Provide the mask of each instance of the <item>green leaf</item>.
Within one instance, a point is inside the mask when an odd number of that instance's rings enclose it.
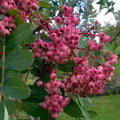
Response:
[[[39,94],[39,98],[44,99],[44,98],[47,93],[45,90],[44,86],[39,87],[36,85],[37,81],[36,81],[34,85],[32,87],[32,93],[35,94]]]
[[[39,5],[40,7],[49,8],[53,6],[49,3],[44,1],[39,1]]]
[[[87,108],[91,106],[91,102],[90,99],[85,97],[86,98],[82,97],[79,97],[79,100],[81,104],[81,106]]]
[[[104,5],[104,1],[102,0],[100,0],[96,3],[99,4]]]
[[[19,103],[15,101],[10,100],[6,100],[8,101],[5,101],[6,107],[10,116],[11,115],[19,108]]]
[[[70,116],[75,118],[79,118],[82,117],[82,113],[80,108],[76,102],[72,99],[70,99],[70,103],[64,108],[64,112]]]
[[[38,67],[41,73],[45,68],[46,66],[43,59],[39,58],[34,60],[35,63]]]
[[[117,76],[120,76],[120,60],[118,60],[116,65],[114,65],[115,69],[115,71],[114,71]]]
[[[87,111],[91,119],[95,118],[97,115],[97,113],[95,111],[89,110]]]
[[[10,47],[9,46],[9,44],[16,43],[18,43],[26,39],[29,35],[31,31],[31,27],[29,23],[24,23],[20,25],[14,29],[6,39],[7,43],[6,41],[6,46]]]
[[[6,68],[13,70],[20,71],[22,71],[28,69],[32,64],[34,60],[33,54],[29,51],[20,51],[18,52],[12,53],[7,56],[6,59],[6,63],[5,61]]]
[[[31,93],[31,95],[29,96],[30,97],[22,100],[24,102],[30,102],[39,103],[44,102],[44,99],[40,97],[42,96],[39,96],[42,94],[37,93],[39,94],[35,94]]]
[[[18,77],[19,76],[19,72],[17,71],[13,71],[5,69],[5,81],[7,78],[14,77]]]
[[[112,9],[108,9],[108,11],[104,14],[106,15],[111,12],[114,12],[114,8],[110,8]]]
[[[30,93],[30,89],[28,87],[22,79],[13,77],[14,78],[9,78],[4,81],[2,89],[4,93],[5,94],[9,96],[14,98],[21,99],[29,97]]]
[[[19,72],[15,71],[10,71],[12,70],[5,69],[5,75],[4,79],[6,80],[7,78],[14,77],[18,77],[19,76]],[[0,68],[0,73],[2,73],[2,68]],[[2,78],[2,74],[0,74],[0,78],[1,78]],[[0,79],[0,83],[1,83],[1,79]]]
[[[115,54],[120,55],[120,46],[118,46],[115,50]]]
[[[75,63],[72,61],[69,60],[65,63],[67,64],[61,65],[60,63],[57,67],[60,71],[67,72],[72,72],[75,66]]]
[[[110,44],[108,42],[104,47],[103,49],[106,51],[110,51]]]
[[[91,119],[88,112],[86,112],[88,111],[83,108],[81,106],[80,108],[85,119],[86,120],[91,120]]]
[[[31,74],[32,74],[37,77],[41,76],[40,75],[40,71],[39,68],[34,68],[32,69],[31,70]]]
[[[50,115],[47,111],[47,110],[42,109],[40,105],[36,103],[28,102],[23,102],[22,107],[22,108],[26,113],[35,117],[40,117],[40,120],[55,120],[53,119],[52,119]]]
[[[111,46],[110,47],[110,51],[112,51],[116,48],[117,44],[116,42],[112,42]]]
[[[32,33],[30,33],[28,37],[24,40],[26,44],[31,44],[36,41]]]
[[[93,118],[97,116],[97,113],[95,111],[87,110],[82,107],[80,107],[80,108],[85,119],[86,120],[93,120]]]
[[[107,0],[101,0],[96,3],[99,4],[103,5],[109,1]]]
[[[14,53],[18,51],[18,52],[22,50],[20,49],[23,49],[21,45],[17,43],[13,43],[13,41],[10,45],[9,43],[9,48],[7,45],[6,48],[6,58],[8,54],[9,56],[10,53]]]
[[[22,104],[22,108],[26,113],[35,117],[39,117],[41,113],[41,109],[42,109],[40,105],[38,103],[28,102],[23,102]]]
[[[65,113],[63,112],[61,112],[56,120],[75,120],[75,118],[69,116]]]
[[[45,10],[41,12],[40,13],[41,17],[44,19],[45,19],[49,18],[50,10],[46,9],[48,10]]]
[[[0,120],[4,120],[4,111],[5,111],[4,107],[4,103],[2,101],[0,104]]]
[[[19,13],[19,10],[15,9],[11,9],[10,11],[9,9],[9,14],[13,16],[15,16],[15,20],[17,20],[15,22],[16,26],[21,25],[23,22],[24,24],[24,21],[21,17]]]

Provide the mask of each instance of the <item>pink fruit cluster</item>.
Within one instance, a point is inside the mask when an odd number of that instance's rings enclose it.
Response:
[[[13,16],[7,17],[5,16],[0,22],[0,37],[6,36],[10,34],[10,31],[16,27],[15,23],[14,25],[15,19],[15,17]]]
[[[0,0],[0,14],[2,14],[6,16],[6,18],[8,14],[7,14],[9,10],[15,9],[19,8],[20,11],[19,12],[21,16],[24,20],[25,21],[27,21],[28,17],[28,14],[29,16],[32,12],[32,10],[37,10],[38,8],[39,0],[15,0],[17,1],[11,0]],[[9,32],[12,30],[9,30],[15,28],[15,24],[14,26],[13,23],[10,23],[8,26],[7,25],[6,23],[6,26],[4,26],[5,27],[7,26],[7,27],[9,28],[4,31],[2,26],[0,27],[0,31],[3,37],[4,36],[9,35]],[[3,21],[4,21],[7,19],[5,18]]]
[[[45,102],[41,104],[43,105],[41,105],[43,109],[47,109],[50,114],[51,112],[51,117],[53,118],[57,118],[59,113],[62,112],[64,107],[69,104],[70,100],[70,98],[68,97],[63,98],[63,96],[61,95],[56,94],[49,96],[45,96]]]
[[[9,10],[13,9],[17,9],[16,5],[14,1],[15,0],[0,0],[0,6],[1,4],[0,9],[0,14],[4,14],[8,13]]]
[[[2,20],[0,22],[0,37],[6,36],[9,35],[13,28],[14,29],[16,27],[15,22],[15,17],[13,16],[9,16],[8,18],[7,14],[9,10],[13,9],[17,9],[16,5],[14,1],[15,0],[1,0],[0,3],[0,14],[3,14],[4,16]]]
[[[31,44],[32,50],[34,54],[35,58],[40,58],[38,57],[44,56],[44,60],[49,63],[50,62],[54,62],[58,64],[65,64],[66,62],[67,57],[70,55],[70,50],[67,46],[62,43],[62,40],[59,40],[60,43],[48,42],[50,43],[45,42],[40,39],[38,39],[36,43],[33,43]]]
[[[104,36],[106,35],[102,32],[100,32],[98,36],[99,36],[100,40],[99,38],[99,43],[98,44],[94,42],[96,41],[92,40],[88,40],[88,42],[87,43],[90,49],[90,50],[95,51],[99,51],[103,48],[106,43],[110,42],[110,37],[108,36]]]
[[[109,42],[110,41],[110,37],[105,35],[103,32],[100,32],[99,35],[94,35],[99,37],[99,43],[97,43],[93,40],[93,34],[89,33],[85,33],[76,28],[76,25],[78,25],[80,21],[80,17],[76,12],[74,15],[74,11],[73,7],[68,7],[65,5],[62,6],[62,11],[59,16],[56,17],[52,19],[44,20],[41,17],[38,11],[37,12],[39,1],[40,0],[0,0],[0,13],[4,15],[5,15],[3,18],[0,22],[0,37],[6,36],[10,34],[11,30],[15,28],[15,17],[13,16],[5,16],[9,14],[7,14],[10,9],[19,9],[21,17],[25,20],[29,19],[39,25],[38,33],[38,37],[37,41],[31,44],[32,51],[35,57],[36,58],[40,58],[44,59],[47,64],[48,65],[54,63],[56,64],[56,68],[57,68],[57,64],[65,64],[67,60],[72,60],[75,64],[75,66],[73,72],[69,73],[66,78],[62,77],[63,81],[59,80],[59,76],[56,75],[56,71],[51,67],[50,75],[50,79],[49,82],[45,83],[44,87],[48,94],[48,95],[45,96],[45,101],[41,105],[43,109],[47,109],[50,114],[51,112],[51,117],[53,118],[57,118],[59,113],[63,111],[64,107],[69,104],[70,100],[69,96],[64,98],[61,94],[60,88],[63,88],[66,94],[72,93],[74,95],[84,96],[90,94],[95,94],[99,93],[102,94],[103,92],[104,87],[107,82],[111,81],[111,78],[115,69],[115,68],[110,65],[115,64],[117,64],[117,55],[110,53],[108,57],[102,57],[107,61],[103,64],[101,64],[97,58],[99,56],[94,56],[89,52],[92,51],[101,51],[105,44]],[[83,34],[90,35],[91,39],[92,40],[88,40],[87,44],[88,46],[88,50],[79,47],[79,35],[80,35]],[[89,55],[92,59],[97,61],[100,64],[96,69],[92,64],[88,65],[88,57]],[[57,22],[59,28],[53,28],[51,20],[55,20],[55,22]],[[40,34],[41,32],[45,32],[46,38],[45,40],[40,39]],[[82,58],[78,57],[77,53],[79,53],[79,50],[86,53],[85,54]],[[40,87],[43,85],[43,81],[39,79],[37,82],[37,86]],[[32,13],[34,9],[37,14]],[[36,16],[37,20],[33,18],[35,18]]]
[[[17,4],[20,10],[21,10],[29,14],[31,11],[32,10],[37,10],[38,8],[39,0],[17,0]]]
[[[55,70],[52,70],[52,73],[50,75],[50,80],[49,82],[45,84],[45,89],[49,95],[50,96],[45,96],[45,101],[46,102],[42,103],[42,107],[43,109],[47,109],[50,114],[51,112],[51,117],[53,118],[57,118],[59,113],[63,111],[64,107],[68,104],[69,104],[70,98],[68,97],[63,98],[63,97],[62,95],[58,95],[60,94],[60,90],[59,89],[61,86],[61,81],[59,80],[55,80],[57,76]]]
[[[108,57],[104,56],[101,58],[105,59],[105,63],[101,64],[97,57],[91,54],[90,51],[101,51],[105,44],[109,42],[110,41],[110,37],[105,35],[102,31],[97,35],[89,33],[81,32],[78,28],[77,30],[76,25],[80,23],[79,15],[75,14],[73,14],[74,10],[72,7],[68,7],[64,4],[62,7],[62,15],[57,16],[54,20],[58,23],[60,27],[55,29],[51,26],[50,21],[53,20],[53,19],[47,20],[50,22],[47,22],[40,17],[40,15],[39,14],[37,18],[39,17],[43,24],[40,24],[42,23],[34,20],[35,19],[30,19],[40,25],[40,29],[38,31],[38,37],[37,41],[31,44],[32,51],[36,59],[37,58],[43,58],[47,64],[50,64],[55,63],[57,69],[57,64],[65,64],[67,60],[70,60],[74,62],[75,66],[73,71],[69,75],[67,72],[67,76],[66,78],[62,77],[56,75],[56,71],[51,67],[50,79],[49,82],[45,83],[44,87],[48,94],[45,98],[45,102],[42,103],[42,108],[47,109],[50,114],[51,112],[51,117],[53,118],[57,118],[59,113],[63,110],[66,105],[69,104],[70,98],[68,97],[64,98],[61,94],[60,88],[64,89],[64,92],[68,95],[70,93],[76,96],[85,96],[89,94],[91,95],[96,94],[102,94],[106,83],[111,81],[111,78],[115,69],[115,68],[110,65],[115,64],[117,64],[117,55],[111,53],[107,56]],[[83,35],[81,34],[85,34],[90,36],[91,38],[92,39],[87,42],[88,48],[86,51],[84,48],[79,48],[79,35]],[[88,60],[88,56],[92,58],[92,60],[96,60],[100,65],[96,68],[92,64],[89,64]],[[40,39],[40,33],[43,29],[46,33],[46,39],[44,40]],[[77,53],[79,53],[79,50],[86,53],[85,54],[82,58],[78,57]],[[99,42],[97,45],[93,39],[93,35],[99,37]],[[37,83],[38,88],[39,87],[43,85],[43,82],[39,80]],[[59,80],[60,77],[63,80]]]
[[[37,10],[38,8],[39,0],[15,0],[17,1],[17,5],[20,10],[20,14],[22,18],[26,21],[28,19],[28,15],[30,15],[31,14],[33,10]]]
[[[63,19],[59,16],[55,18],[56,22],[61,24],[61,27],[58,29],[53,29],[55,30],[50,29],[49,32],[47,31],[49,35],[48,38],[52,39],[51,40],[50,42],[44,41],[39,38],[36,42],[31,44],[32,50],[34,54],[35,57],[38,58],[42,56],[44,56],[44,60],[47,62],[54,62],[58,64],[64,64],[66,63],[66,59],[69,57],[70,53],[70,48],[76,48],[79,42],[79,29],[77,29],[76,30],[75,25],[79,23],[80,20],[73,15],[72,16],[73,10],[73,8],[72,7],[68,7],[64,5],[62,8],[62,10],[64,14],[64,19]]]
[[[104,64],[99,66],[96,68],[92,66],[89,69],[88,66],[88,62],[87,57],[82,57],[84,58],[80,59],[78,63],[81,65],[77,66],[79,65],[76,65],[73,72],[71,76],[64,80],[62,84],[63,84],[62,87],[63,87],[65,92],[71,92],[75,95],[86,96],[84,95],[91,94],[102,94],[103,92],[104,87],[106,83],[111,81],[111,77],[113,76],[113,71],[114,73],[115,68],[110,65],[112,64],[116,64],[117,62],[117,56],[115,54],[111,54],[111,58],[108,59],[110,60],[107,60]]]

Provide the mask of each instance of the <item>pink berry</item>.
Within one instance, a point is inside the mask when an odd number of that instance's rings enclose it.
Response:
[[[102,32],[100,32],[99,35],[100,38],[102,38],[106,35]]]
[[[43,82],[39,80],[38,82],[37,80],[37,86],[40,87],[43,85]]]
[[[52,112],[51,117],[55,119],[56,118],[58,117],[58,114],[53,113]]]
[[[57,16],[55,19],[57,23],[61,23],[62,21],[61,17]]]

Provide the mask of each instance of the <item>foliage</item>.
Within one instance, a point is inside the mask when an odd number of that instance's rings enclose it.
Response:
[[[114,12],[114,6],[115,2],[114,2],[111,0],[112,1],[106,0],[100,0],[96,3],[100,5],[100,11],[105,8],[107,8],[108,9],[106,13],[107,14],[111,12]]]
[[[117,56],[109,51],[110,46],[108,42],[110,42],[110,37],[101,32],[97,34],[98,30],[99,23],[96,21],[94,26],[93,18],[96,16],[96,12],[92,6],[92,1],[88,0],[77,1],[77,2],[69,0],[68,1],[62,0],[63,1],[53,0],[42,0],[24,1],[15,1],[11,2],[5,1],[0,1],[0,7],[1,11],[0,20],[0,72],[3,74],[0,74],[1,81],[0,90],[0,120],[8,119],[8,115],[12,118],[11,116],[15,117],[15,119],[19,119],[19,112],[22,111],[26,112],[28,116],[37,117],[41,120],[51,120],[60,119],[58,115],[61,111],[61,115],[67,114],[71,118],[91,120],[98,114],[94,111],[87,108],[90,106],[90,101],[86,95],[99,93],[102,94],[105,83],[110,81],[113,74],[114,68],[110,65],[115,64],[117,64]],[[29,85],[28,78],[32,74],[34,78],[32,85]],[[76,9],[82,14],[80,14],[73,12],[76,5]],[[94,40],[96,36],[99,37],[99,43]],[[113,8],[113,3],[107,3],[110,8],[111,4]],[[101,3],[99,0],[98,4],[105,5],[105,3]],[[119,56],[119,51],[117,48],[116,52]],[[120,41],[117,39],[118,47]],[[116,65],[117,70],[119,67]],[[80,23],[80,17],[82,21]],[[101,51],[103,50],[106,54]],[[70,7],[72,5],[74,7]]]

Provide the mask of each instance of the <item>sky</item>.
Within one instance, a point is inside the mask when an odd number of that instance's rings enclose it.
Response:
[[[97,21],[98,19],[99,23],[101,23],[102,26],[106,25],[105,24],[105,22],[110,22],[112,24],[116,24],[115,18],[114,17],[112,13],[110,13],[106,15],[105,16],[106,9],[103,9],[96,18]],[[114,8],[116,13],[117,10],[120,10],[120,0],[113,0],[115,3]],[[100,0],[94,0],[93,5],[96,10],[99,11],[99,5],[95,4]]]

